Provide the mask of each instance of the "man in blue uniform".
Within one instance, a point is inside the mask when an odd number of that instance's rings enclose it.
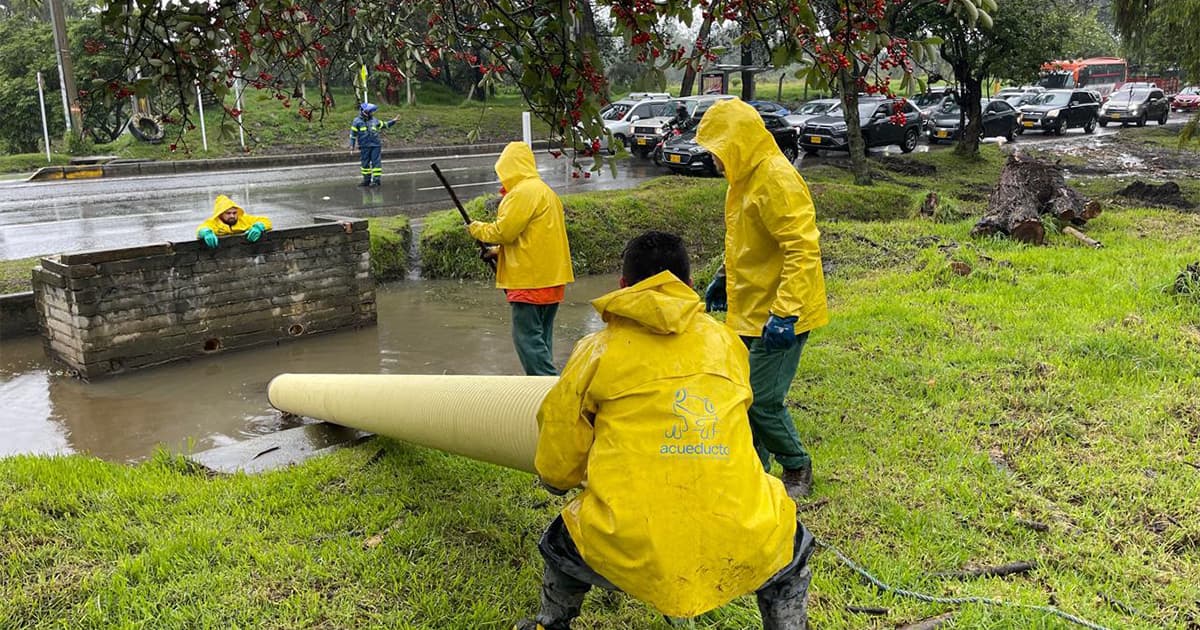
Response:
[[[381,143],[380,134],[382,130],[395,124],[397,118],[387,121],[382,121],[373,116],[379,106],[369,103],[363,103],[360,107],[360,115],[354,119],[351,126],[350,141],[350,147],[353,151],[357,145],[360,155],[362,181],[358,186],[379,186],[381,182],[382,171],[381,162]]]

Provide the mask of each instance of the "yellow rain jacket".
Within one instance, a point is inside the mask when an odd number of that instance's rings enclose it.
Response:
[[[228,197],[222,194],[216,198],[212,216],[197,228],[197,233],[204,229],[211,229],[218,236],[226,236],[247,231],[256,223],[261,222],[268,230],[272,228],[271,220],[264,216],[247,215],[245,211]],[[230,226],[219,219],[220,215],[231,208],[235,208],[239,211],[236,225]]]
[[[747,349],[729,329],[705,314],[695,291],[665,271],[633,286],[601,296],[592,303],[608,326],[578,342],[559,380],[543,402],[538,415],[540,431],[534,466],[544,483],[565,490],[585,483],[584,489],[562,510],[562,518],[583,559],[591,568],[630,595],[647,602],[668,616],[694,617],[757,589],[792,560],[796,521],[795,507],[779,480],[765,473],[753,447],[747,412],[751,400]]]
[[[738,335],[759,337],[770,313],[781,317],[798,316],[795,330],[798,334],[828,324],[826,297],[814,204],[805,181],[783,154],[754,108],[738,100],[716,102],[703,117],[695,140],[723,162],[728,185],[725,209],[725,265],[727,277],[728,324]]]
[[[491,223],[473,222],[468,226],[469,233],[480,242],[500,244],[495,287],[505,289],[535,289],[564,285],[574,280],[566,229],[563,204],[556,194],[539,176],[532,150],[523,142],[511,142],[502,152],[495,166],[495,171],[507,192],[498,209],[496,221]]]

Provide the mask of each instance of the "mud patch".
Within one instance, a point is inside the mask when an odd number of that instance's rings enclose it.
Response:
[[[878,166],[890,171],[904,175],[921,176],[931,176],[937,174],[937,169],[935,165],[906,159],[893,158],[895,159],[877,160]]]
[[[1169,181],[1159,185],[1150,184],[1140,180],[1136,180],[1124,188],[1116,192],[1117,195],[1135,199],[1157,206],[1168,206],[1183,210],[1194,210],[1196,205],[1186,198],[1178,184]]]

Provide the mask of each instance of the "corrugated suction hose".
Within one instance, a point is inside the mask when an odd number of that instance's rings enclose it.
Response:
[[[545,396],[558,379],[551,376],[405,375],[304,374],[280,374],[267,385],[270,404],[278,410],[371,432],[388,437],[494,464],[532,473],[538,433],[536,414]]]

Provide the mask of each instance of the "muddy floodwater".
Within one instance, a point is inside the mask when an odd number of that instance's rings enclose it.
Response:
[[[392,284],[378,287],[378,326],[356,331],[347,331],[162,366],[91,383],[83,383],[67,375],[44,355],[39,336],[0,341],[0,456],[22,453],[56,454],[83,453],[115,461],[135,461],[151,455],[159,444],[175,452],[194,452],[276,431],[287,426],[266,401],[266,387],[271,378],[282,372],[421,374],[522,374],[510,340],[509,309],[500,291],[478,282],[428,281]],[[562,366],[576,339],[603,326],[589,301],[617,287],[615,276],[585,277],[569,286],[556,320],[555,341],[556,364]]]

